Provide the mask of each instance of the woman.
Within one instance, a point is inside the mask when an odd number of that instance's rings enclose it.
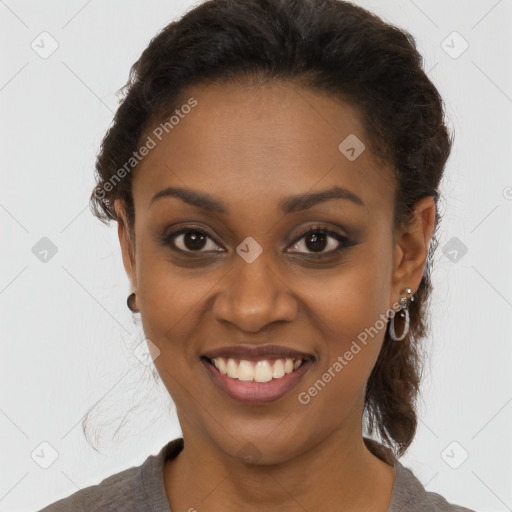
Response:
[[[184,437],[170,441],[158,455],[53,504],[42,510],[260,511],[469,511],[429,491],[398,461],[413,441],[417,424],[415,405],[420,381],[420,345],[427,332],[427,302],[431,289],[430,270],[438,221],[439,185],[451,146],[439,93],[426,75],[412,37],[361,8],[338,0],[213,0],[198,5],[155,37],[131,70],[126,95],[103,142],[97,162],[97,184],[90,200],[96,215],[105,222],[116,220],[124,265],[132,288],[127,307],[139,314],[156,369],[175,403]],[[363,426],[382,441],[363,436]]]

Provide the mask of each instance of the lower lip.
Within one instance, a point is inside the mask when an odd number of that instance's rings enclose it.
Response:
[[[253,381],[241,381],[237,379],[231,378],[223,374],[212,364],[203,359],[201,361],[207,370],[212,381],[231,398],[241,402],[253,404],[261,404],[276,401],[288,393],[297,386],[301,378],[309,369],[313,362],[311,359],[306,359],[298,369],[278,379],[272,379],[271,381],[260,383]]]

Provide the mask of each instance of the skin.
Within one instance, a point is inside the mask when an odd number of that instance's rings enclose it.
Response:
[[[136,213],[135,240],[129,235],[121,203],[115,203],[119,216],[118,231],[124,266],[131,283],[146,335],[161,351],[154,363],[175,404],[184,437],[184,450],[164,466],[165,485],[172,512],[196,508],[199,512],[277,509],[288,511],[388,511],[394,480],[393,468],[370,453],[362,440],[362,415],[365,386],[383,343],[385,326],[306,406],[298,401],[299,392],[308,390],[350,347],[353,340],[399,300],[403,288],[418,290],[434,228],[435,206],[432,196],[417,202],[414,224],[407,229],[392,229],[394,185],[390,169],[378,162],[368,147],[355,161],[349,161],[337,147],[352,132],[364,142],[366,136],[356,109],[320,93],[304,90],[288,82],[213,84],[189,88],[183,98],[194,97],[199,104],[144,158],[134,174],[132,188]],[[279,344],[315,355],[316,360],[295,389],[275,402],[255,406],[232,400],[212,383],[198,356],[212,348],[241,344]],[[309,209],[285,215],[278,210],[278,202],[289,196],[323,190],[334,185],[345,187],[364,200],[364,207],[339,199],[325,201]],[[171,197],[149,203],[154,194],[171,185],[210,194],[230,208],[227,215],[209,213]],[[321,260],[307,237],[298,237],[317,224],[353,238],[356,244]],[[181,254],[158,241],[159,236],[186,226],[209,234],[203,246]],[[238,245],[250,235],[264,250],[250,265],[235,252]],[[256,463],[246,463],[237,451],[252,444],[258,450]],[[344,243],[329,237],[319,251],[326,254]],[[183,251],[187,251],[183,234],[173,240]]]

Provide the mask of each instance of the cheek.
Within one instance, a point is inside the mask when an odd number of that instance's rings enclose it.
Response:
[[[307,386],[317,383],[310,393],[304,385],[301,390],[306,392],[305,401],[315,396],[316,407],[328,407],[329,402],[336,403],[343,409],[350,408],[353,399],[361,398],[368,378],[377,360],[384,338],[387,325],[386,313],[389,307],[388,303],[391,271],[391,258],[386,256],[390,252],[382,249],[386,241],[375,240],[373,244],[365,243],[364,249],[354,254],[341,269],[324,281],[322,285],[310,283],[307,296],[308,306],[315,314],[317,327],[321,332],[322,343],[319,347],[319,362],[316,373],[307,381]]]
[[[319,318],[319,325],[324,328],[325,339],[334,340],[328,345],[331,360],[350,348],[352,340],[368,341],[367,351],[378,352],[386,330],[386,322],[382,319],[388,308],[391,272],[390,258],[386,258],[386,252],[379,249],[379,245],[366,243],[364,247],[350,258],[345,266],[325,280],[321,286],[312,282],[308,288],[307,300]]]
[[[197,357],[199,341],[198,332],[205,332],[200,323],[205,316],[202,312],[204,297],[213,284],[208,277],[198,278],[191,278],[178,271],[162,258],[151,261],[147,259],[138,287],[142,299],[139,305],[144,335],[156,345],[160,352],[154,363],[162,381],[177,407],[191,418],[195,416],[201,394],[200,383],[191,376],[199,370],[201,363]]]
[[[168,360],[173,339],[175,345],[187,336],[194,307],[200,300],[201,293],[196,283],[192,284],[182,273],[176,271],[166,258],[162,249],[156,248],[148,242],[142,242],[137,259],[138,266],[137,297],[145,336],[158,346],[161,352],[160,360]],[[186,352],[176,351],[174,346],[174,359],[184,357]]]
[[[186,358],[194,352],[195,342],[194,334],[200,328],[198,324],[201,320],[200,310],[203,306],[202,299],[209,289],[206,282],[192,280],[188,278],[179,277],[179,273],[169,272],[169,268],[160,270],[155,266],[146,272],[140,282],[139,291],[141,298],[139,307],[145,335],[157,345],[163,354],[172,353],[174,359]]]

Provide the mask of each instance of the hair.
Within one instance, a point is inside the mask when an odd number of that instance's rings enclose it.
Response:
[[[439,221],[439,185],[451,149],[452,139],[444,122],[444,105],[439,93],[423,69],[423,59],[417,50],[414,38],[406,31],[389,24],[370,12],[349,2],[338,0],[209,0],[197,5],[157,34],[130,69],[128,82],[121,88],[124,97],[102,142],[96,163],[96,184],[90,198],[91,211],[104,223],[114,220],[120,222],[114,204],[122,205],[128,229],[134,238],[135,213],[131,185],[133,172],[118,174],[139,148],[145,131],[180,107],[188,87],[196,84],[227,83],[249,78],[287,81],[316,92],[324,93],[354,106],[360,114],[367,142],[374,156],[387,164],[395,184],[393,227],[407,227],[413,218],[415,204],[423,197],[432,196],[436,204],[435,226],[421,282],[409,309],[410,329],[403,341],[393,341],[389,335],[389,323],[382,348],[365,388],[364,411],[370,435],[377,432],[384,444],[363,438],[370,450],[385,461],[394,461],[406,451],[415,436],[417,425],[416,403],[421,379],[423,356],[418,342],[427,335],[430,328],[428,303],[432,289],[431,270]]]

